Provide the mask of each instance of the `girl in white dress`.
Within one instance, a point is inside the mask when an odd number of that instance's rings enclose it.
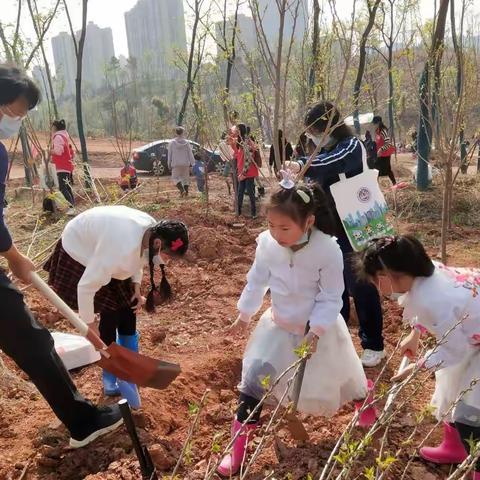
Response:
[[[332,233],[335,224],[324,193],[319,186],[296,186],[291,179],[283,179],[280,190],[273,194],[267,207],[269,229],[259,235],[254,263],[247,276],[247,284],[238,302],[239,317],[231,328],[232,333],[246,330],[249,320],[260,310],[267,289],[271,294],[271,307],[265,311],[250,339],[244,355],[239,404],[232,428],[233,435],[240,431],[231,453],[224,458],[217,471],[222,475],[230,476],[239,470],[244,459],[249,437],[259,421],[261,409],[246,423],[247,419],[265,393],[262,380],[268,377],[270,385],[290,366],[299,360],[294,350],[304,342],[309,346],[312,354],[307,363],[297,410],[307,413],[331,416],[343,405],[353,400],[362,401],[368,394],[367,380],[344,320],[340,314],[344,286],[342,253]],[[284,376],[272,393],[277,401],[281,400],[293,372]],[[375,421],[374,408],[367,408],[363,413],[363,423]],[[290,389],[284,401],[285,407],[292,401]],[[311,331],[303,336],[308,322]]]
[[[427,331],[437,340],[436,346],[417,362],[421,367],[435,370],[436,386],[432,402],[437,418],[444,421],[444,439],[438,447],[425,447],[420,450],[421,456],[428,461],[441,464],[463,462],[470,448],[467,442],[470,438],[478,442],[480,438],[480,385],[471,385],[472,380],[480,380],[480,274],[480,270],[447,267],[430,259],[421,243],[413,236],[384,237],[375,241],[360,255],[359,269],[362,276],[372,279],[379,285],[390,282],[392,293],[401,294],[399,302],[404,308],[403,318],[412,325],[412,331],[401,347],[401,353],[414,358],[417,354],[420,335]],[[407,377],[416,366],[412,364],[392,381],[398,381]],[[478,461],[473,478],[480,480],[480,463]]]

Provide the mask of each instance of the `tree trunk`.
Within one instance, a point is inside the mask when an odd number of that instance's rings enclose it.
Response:
[[[451,203],[452,193],[451,191],[453,187],[452,176],[452,165],[450,155],[447,161],[446,170],[445,183],[443,195],[442,210],[441,238],[441,260],[443,264],[447,264],[447,241],[449,222],[449,208]]]
[[[432,113],[432,118],[434,107],[431,108],[430,91],[430,72],[433,66],[434,72],[439,71],[443,47],[447,14],[448,10],[449,0],[441,0],[430,51],[419,84],[420,112],[419,116],[417,162],[417,188],[422,191],[427,189],[429,184],[428,175],[428,166],[429,158],[432,142],[432,127],[430,114]],[[434,91],[439,88],[438,82],[434,87]]]
[[[87,145],[84,130],[82,107],[82,78],[83,54],[86,36],[87,12],[88,0],[83,0],[82,25],[81,35],[78,43],[77,62],[77,73],[75,82],[76,88],[76,106],[77,124],[78,132],[81,148],[82,157],[84,165],[84,171],[87,189],[92,187],[92,181],[88,164],[89,163]]]
[[[320,32],[319,31],[320,7],[319,0],[313,0],[313,24],[312,47],[312,63],[311,68],[309,74],[309,98],[311,99],[315,98],[316,88],[316,83],[318,63],[319,47]]]
[[[367,0],[369,15],[368,23],[362,35],[360,45],[360,49],[359,64],[356,78],[354,86],[353,98],[354,104],[354,114],[353,112],[355,130],[357,134],[360,134],[359,111],[359,103],[361,86],[365,69],[366,59],[366,44],[370,33],[374,25],[377,10],[381,0],[374,0],[373,8],[372,6],[370,10],[370,0]]]
[[[188,64],[187,71],[187,84],[180,111],[178,115],[177,121],[177,125],[182,125],[185,117],[186,109],[189,97],[194,85],[193,70],[193,63],[195,50],[196,40],[196,34],[200,18],[200,9],[199,0],[195,0],[195,17],[192,32],[192,38],[190,48]]]
[[[230,104],[229,100],[231,80],[233,68],[236,57],[236,40],[238,24],[238,12],[240,4],[240,0],[237,0],[235,12],[234,17],[234,25],[232,33],[232,37],[230,47],[228,50],[227,65],[225,83],[225,87],[223,95],[223,101],[222,103],[225,125],[229,125],[229,110]],[[226,30],[225,33],[226,36]]]

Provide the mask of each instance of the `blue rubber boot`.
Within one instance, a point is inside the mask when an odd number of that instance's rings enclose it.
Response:
[[[117,381],[118,385],[122,398],[127,400],[131,408],[136,409],[140,408],[141,402],[137,386],[135,384],[119,379]],[[118,344],[126,348],[135,352],[138,352],[138,341],[139,337],[138,332],[134,335],[118,335]]]
[[[121,393],[118,385],[116,376],[109,372],[103,369],[102,379],[103,381],[104,395],[113,397],[115,396],[119,396]]]

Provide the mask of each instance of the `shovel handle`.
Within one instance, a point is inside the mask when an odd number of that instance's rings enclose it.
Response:
[[[82,321],[80,317],[64,302],[36,272],[31,272],[31,280],[36,289],[41,293],[43,297],[50,301],[67,319],[80,333],[81,335],[85,337],[99,350],[103,350],[107,348],[103,341],[99,337],[86,323]]]
[[[301,391],[304,376],[307,362],[307,357],[304,357],[301,362],[298,371],[297,376],[295,379],[293,390],[293,413],[296,412]],[[310,329],[310,325],[308,321],[305,328],[305,335],[307,335]]]

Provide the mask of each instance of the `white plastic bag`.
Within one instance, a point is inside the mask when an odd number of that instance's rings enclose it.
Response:
[[[70,370],[94,363],[100,359],[100,355],[89,341],[85,337],[78,335],[59,332],[53,332],[52,335],[55,345],[55,350],[62,360],[67,370]]]

